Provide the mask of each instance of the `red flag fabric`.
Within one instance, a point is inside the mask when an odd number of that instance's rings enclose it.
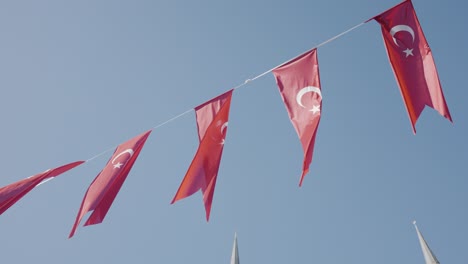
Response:
[[[279,67],[273,70],[280,93],[285,105],[292,123],[301,141],[304,153],[303,170],[300,180],[299,186],[301,186],[305,175],[308,173],[310,164],[312,162],[313,152],[317,131],[321,115],[322,99],[317,54],[317,50],[314,49],[306,53]]]
[[[224,145],[228,122],[231,99],[233,90],[231,90],[195,108],[199,139],[200,143],[198,149],[192,162],[188,169],[186,174],[171,204],[179,200],[190,196],[199,190],[203,192],[203,199],[205,207],[207,222],[209,220],[213,196]]]
[[[0,188],[0,215],[4,213],[4,212],[35,187],[44,181],[49,180],[79,165],[85,162],[83,161],[77,161],[52,169],[50,169],[42,173],[40,173],[22,180]]]
[[[84,197],[74,224],[70,234],[69,239],[73,236],[78,225],[86,213],[93,211],[85,224],[85,226],[102,223],[115,198],[119,191],[145,143],[151,131],[150,130],[118,146],[110,159],[104,168],[96,177],[89,187]]]
[[[452,119],[448,108],[446,104],[431,50],[424,35],[411,1],[407,0],[379,15],[373,18],[380,24],[388,56],[400,89],[412,126],[413,133],[416,133],[415,124],[418,118],[426,105],[435,109],[443,116],[452,122]]]

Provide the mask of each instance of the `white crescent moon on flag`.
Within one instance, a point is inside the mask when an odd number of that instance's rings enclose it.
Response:
[[[36,187],[45,183],[53,179],[54,178],[56,177],[49,177],[51,178],[47,178],[43,180],[38,184],[34,187]],[[50,171],[51,171],[51,169],[48,169],[42,173],[46,173]],[[36,175],[33,175],[28,177],[26,178],[28,179],[35,176]]]
[[[407,25],[398,25],[391,28],[390,33],[393,39],[395,44],[398,46],[400,45],[397,42],[397,41],[394,36],[397,32],[404,31],[411,33],[413,43],[415,39],[415,34],[412,28]]]
[[[321,99],[322,97],[321,91],[319,88],[312,86],[308,86],[304,88],[303,88],[298,92],[296,96],[296,100],[299,105],[304,108],[306,108],[302,103],[302,98],[305,94],[309,92],[313,92],[317,93],[320,97]]]
[[[220,129],[220,130],[222,134],[227,127],[228,125],[228,122],[224,122],[226,123],[223,123]]]
[[[121,152],[116,156],[115,157],[112,161],[112,164],[114,164],[115,160],[121,156],[127,153],[130,155],[130,158],[134,153],[133,149],[127,149]]]
[[[41,185],[55,178],[56,177],[53,177],[45,179],[38,184],[37,183],[36,187]]]
[[[220,131],[223,136],[224,131],[227,127],[228,126],[228,122],[226,122],[221,125],[220,130]],[[225,141],[224,137],[223,139],[222,139],[220,144],[223,145],[224,145]]]

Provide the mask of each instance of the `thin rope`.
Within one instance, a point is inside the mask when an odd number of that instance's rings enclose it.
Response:
[[[190,109],[182,113],[167,120],[153,127],[151,130],[154,130],[162,126],[179,118],[182,116],[187,114],[193,111],[193,108]],[[97,158],[111,151],[117,147],[112,147],[96,155],[91,158],[88,159],[84,162],[88,162]]]
[[[91,158],[88,159],[84,162],[88,162],[97,158],[107,153],[108,152],[113,151],[111,150],[115,149],[115,147],[111,148],[110,148],[104,151],[99,154],[96,155]]]
[[[365,21],[339,34],[323,42],[315,47],[316,48],[318,48],[333,41],[334,40],[346,34],[367,23],[367,21]]]
[[[314,49],[318,48],[331,42],[365,24],[368,21],[366,21],[356,25],[349,29],[340,33],[340,34],[336,35],[321,43],[295,57],[272,68],[252,78],[246,80],[241,84],[240,84],[235,87],[231,89],[235,90],[238,89],[259,78],[260,78],[276,69],[277,68],[292,61],[306,53]],[[153,127],[152,130],[154,130],[167,124],[195,110],[192,108],[188,110],[163,122]],[[100,153],[85,161],[87,162],[93,160],[111,151],[117,147],[113,147],[106,150]]]
[[[359,24],[331,38],[304,52],[299,55],[296,56],[272,68],[265,72],[250,79],[248,79],[243,83],[235,87],[234,89],[240,88],[248,83],[257,79],[271,72],[277,68],[292,61],[306,53],[312,50],[320,47],[331,42],[344,35],[348,33],[365,24],[367,21]]]
[[[179,118],[183,116],[184,115],[188,114],[188,113],[193,111],[194,109],[192,108],[172,118],[153,127],[153,130],[158,128],[162,126]]]

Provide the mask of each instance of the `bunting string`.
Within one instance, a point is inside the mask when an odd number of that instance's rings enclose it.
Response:
[[[93,160],[111,151],[117,147],[112,147],[114,148],[110,148],[96,155],[91,158],[88,159],[84,162],[88,162]]]
[[[242,83],[231,89],[236,90],[246,85],[251,82],[256,80],[270,73],[277,68],[292,61],[306,53],[314,49],[318,48],[327,44],[335,40],[356,29],[365,24],[371,20],[367,20],[360,23],[332,37],[323,42],[292,58],[264,72],[252,78],[247,79]],[[155,130],[195,110],[191,108],[184,112],[173,117],[161,123],[154,126],[151,130]],[[114,148],[110,148],[86,160],[88,162],[93,160],[111,151],[117,147],[117,146],[112,147]]]
[[[249,82],[253,81],[269,73],[270,73],[277,68],[292,61],[306,53],[312,50],[320,47],[331,42],[340,37],[367,23],[367,21],[365,21],[339,34],[334,36],[323,42],[298,55],[287,61],[282,63],[259,75],[253,78],[249,79],[248,79],[242,84],[235,88],[239,88],[243,86]]]
[[[151,132],[191,112],[196,112],[199,136],[202,135],[198,150],[171,204],[187,197],[200,190],[202,190],[207,222],[209,217],[218,170],[224,145],[225,129],[228,123],[232,92],[268,74],[273,73],[291,119],[305,151],[300,186],[304,177],[308,172],[312,157],[316,132],[320,121],[322,101],[320,81],[318,69],[317,49],[347,34],[374,19],[381,25],[385,44],[391,65],[394,70],[414,132],[417,119],[426,105],[435,109],[443,116],[452,121],[448,108],[445,101],[431,53],[419,48],[428,45],[420,27],[415,11],[410,0],[405,1],[377,16],[356,25],[332,37],[302,53],[254,77],[248,79],[226,92],[208,101],[200,107],[191,108],[160,123],[143,133],[117,146],[108,149],[84,161],[80,160],[52,169],[0,188],[0,215],[32,189],[85,162],[89,162],[115,149],[114,153],[105,166],[91,184],[83,199],[78,215],[69,237],[73,236],[83,217],[92,210],[92,213],[84,225],[94,225],[102,222]],[[394,35],[400,31],[407,31],[412,34],[413,45],[405,48],[399,45]],[[314,102],[312,108],[306,108],[301,102],[303,94],[313,91],[317,96],[311,97]],[[408,17],[402,19],[400,14],[409,14]],[[414,60],[405,59],[409,56],[414,56]],[[414,92],[406,87],[416,87]],[[313,133],[302,133],[307,129]],[[424,58],[424,68],[420,66]],[[296,120],[307,120],[307,122],[300,122]],[[300,116],[296,119],[291,116]],[[203,180],[199,180],[200,174]]]

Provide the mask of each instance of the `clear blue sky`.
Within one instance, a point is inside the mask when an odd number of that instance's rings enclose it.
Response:
[[[228,131],[210,219],[207,224],[200,192],[171,206],[171,201],[197,149],[198,141],[194,112],[153,131],[103,223],[95,226],[79,228],[72,240],[67,238],[86,190],[112,153],[103,155],[37,188],[0,216],[1,251],[3,263],[229,263],[234,234],[237,230],[241,263],[381,263],[425,263],[411,221],[416,219],[420,229],[441,263],[465,263],[468,236],[467,187],[468,136],[466,69],[468,40],[466,30],[466,3],[413,0],[414,6],[434,56],[448,106],[454,120],[454,125],[427,107],[416,124],[417,136],[413,134],[384,46],[379,25],[373,21],[318,49],[323,99],[322,115],[312,165],[302,187],[298,187],[302,161],[302,148],[285,110],[271,73],[234,92]],[[235,1],[86,1],[9,1],[2,4],[0,10],[0,83],[1,153],[2,167],[1,186],[72,161],[90,158],[231,88],[307,50],[333,36],[397,4],[399,0]]]

